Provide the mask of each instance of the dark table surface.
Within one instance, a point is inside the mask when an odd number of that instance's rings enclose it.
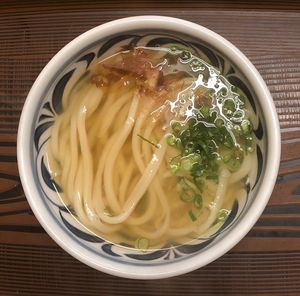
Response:
[[[181,1],[66,1],[47,0],[43,1],[0,1],[0,295],[246,295],[300,295],[300,1]],[[77,261],[56,245],[39,224],[32,213],[22,190],[17,169],[16,148],[17,129],[22,107],[29,89],[40,71],[56,52],[69,41],[90,28],[117,18],[143,14],[159,14],[186,19],[203,25],[227,38],[244,52],[257,68],[265,80],[272,94],[280,120],[282,143],[281,164],[276,186],[266,209],[256,225],[243,240],[226,255],[207,266],[184,276],[156,281],[141,281],[121,279],[98,272]]]

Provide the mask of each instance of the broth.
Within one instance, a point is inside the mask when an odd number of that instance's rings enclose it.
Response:
[[[213,67],[187,49],[174,46],[170,48],[156,47],[139,47],[117,53],[92,65],[67,96],[63,96],[63,113],[56,117],[47,148],[47,165],[52,178],[62,189],[61,198],[81,223],[91,231],[111,242],[143,250],[161,248],[176,244],[183,244],[200,237],[207,237],[221,227],[229,215],[235,200],[243,194],[247,176],[256,167],[255,151],[255,140],[250,119],[252,110],[247,107],[247,98]]]

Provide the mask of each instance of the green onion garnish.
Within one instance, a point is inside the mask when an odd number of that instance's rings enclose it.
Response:
[[[249,121],[248,120],[244,120],[241,124],[241,127],[243,134],[247,135],[248,134],[251,132],[251,126]]]
[[[156,144],[147,139],[141,135],[139,134],[136,135],[141,138],[143,140],[154,146],[155,148],[159,148],[159,145]]]
[[[195,206],[197,209],[201,209],[203,204],[203,201],[201,195],[197,194],[194,196],[194,201],[193,201]]]
[[[192,202],[194,198],[194,194],[192,190],[183,190],[180,196],[181,200],[185,202]]]
[[[189,60],[190,59],[192,55],[189,51],[186,50],[182,51],[182,52],[180,56],[182,60]]]
[[[193,222],[197,220],[197,218],[193,211],[191,210],[190,209],[188,213],[190,217],[190,218]]]
[[[141,251],[145,251],[144,252],[149,248],[149,240],[145,238],[138,238],[137,240],[136,238],[135,244],[135,248]]]
[[[169,135],[166,140],[167,144],[170,146],[175,146],[176,144],[176,139],[174,135]]]
[[[217,217],[216,222],[215,220],[214,225],[221,222],[222,223],[224,223],[228,217],[230,213],[230,211],[226,209],[221,209],[218,214]]]
[[[180,154],[174,158],[170,159],[169,166],[170,170],[173,174],[182,178],[183,180],[177,188],[179,195],[183,201],[192,203],[193,211],[188,211],[193,222],[198,218],[196,214],[202,207],[202,197],[205,180],[212,180],[218,184],[218,173],[220,170],[220,166],[224,166],[232,172],[236,172],[240,168],[246,154],[251,153],[255,150],[255,136],[253,132],[253,127],[245,105],[245,98],[242,92],[238,87],[230,85],[226,86],[225,79],[221,74],[216,82],[215,89],[208,87],[206,83],[210,77],[212,72],[191,53],[185,48],[171,48],[172,52],[176,49],[182,63],[188,63],[193,71],[199,66],[203,66],[203,86],[194,88],[195,102],[192,116],[186,118],[177,117],[171,124],[170,135],[167,139],[167,144],[177,150]],[[221,89],[219,87],[221,80],[224,85]],[[183,102],[181,107],[185,108]]]
[[[209,116],[209,112],[210,112],[208,107],[204,106],[202,106],[199,111],[200,111],[200,112],[204,118],[208,118]]]

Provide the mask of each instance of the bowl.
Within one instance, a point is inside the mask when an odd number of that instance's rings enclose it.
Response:
[[[33,85],[27,97],[22,113],[19,125],[17,147],[19,173],[26,197],[35,215],[48,234],[66,251],[82,262],[102,272],[121,277],[139,279],[152,279],[165,278],[186,273],[206,265],[226,253],[245,236],[261,215],[270,197],[276,180],[280,158],[280,132],[278,120],[272,98],[261,76],[248,59],[231,43],[216,33],[201,26],[181,19],[159,16],[139,16],[115,20],[92,29],[76,38],[59,51],[44,68]],[[165,249],[142,252],[114,245],[89,232],[69,212],[58,198],[45,165],[45,144],[49,138],[49,131],[55,115],[61,112],[62,105],[61,101],[65,89],[74,83],[93,60],[105,58],[109,49],[118,50],[129,44],[155,46],[171,43],[185,44],[186,42],[203,55],[233,84],[238,86],[247,96],[255,115],[253,123],[255,135],[257,139],[256,156],[258,167],[247,185],[247,193],[244,199],[234,206],[229,217],[221,228],[213,235],[186,244]]]

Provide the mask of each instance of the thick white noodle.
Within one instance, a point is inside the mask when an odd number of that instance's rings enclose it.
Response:
[[[200,235],[209,229],[215,221],[223,203],[227,188],[230,175],[229,171],[225,168],[221,168],[220,171],[219,177],[219,181],[214,201],[212,203],[210,206],[210,213],[208,219],[198,227],[197,232]]]
[[[115,161],[131,131],[135,122],[136,114],[138,106],[139,100],[139,94],[135,93],[133,97],[131,106],[128,115],[127,119],[124,126],[118,135],[109,153],[108,153],[104,169],[104,190],[108,204],[112,210],[112,211],[116,213],[120,212],[121,208],[116,195],[113,184],[113,176]]]
[[[151,160],[144,171],[142,176],[129,196],[125,204],[120,213],[115,216],[110,216],[103,214],[99,213],[102,220],[107,223],[112,224],[116,224],[124,222],[131,214],[134,210],[138,203],[145,193],[148,187],[152,181],[162,162],[166,149],[166,140],[164,136],[159,143],[160,147],[153,155]]]

